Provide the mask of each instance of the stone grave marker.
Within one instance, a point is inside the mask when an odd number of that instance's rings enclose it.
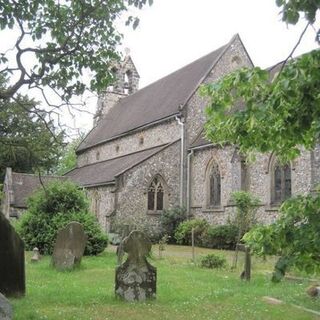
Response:
[[[33,250],[33,256],[31,258],[31,262],[38,262],[40,259],[40,255],[39,250],[36,246]]]
[[[17,297],[25,295],[25,267],[24,244],[21,239],[5,216],[0,212],[0,292],[7,297]]]
[[[122,299],[129,301],[144,301],[147,299],[154,299],[156,296],[156,285],[157,275],[156,268],[149,264],[145,256],[151,251],[151,242],[143,232],[137,231],[132,231],[123,241],[123,249],[128,255],[127,260],[121,265],[116,268],[116,273],[115,294]]]
[[[245,258],[244,269],[240,276],[241,279],[243,280],[250,281],[251,277],[251,256],[250,249],[249,247],[242,244],[237,244],[237,248],[239,251],[243,251],[245,254]]]
[[[9,301],[0,293],[0,320],[11,320],[12,318],[12,307]]]
[[[55,268],[62,271],[65,270],[70,270],[79,265],[84,252],[87,240],[87,237],[81,224],[77,222],[72,222],[62,229],[58,231],[57,239],[56,240],[52,257],[52,263]]]

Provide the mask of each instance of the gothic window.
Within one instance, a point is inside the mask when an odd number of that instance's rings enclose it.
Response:
[[[151,211],[160,211],[164,209],[164,205],[165,203],[164,199],[165,195],[164,188],[164,184],[162,180],[158,176],[153,179],[148,189],[148,210]]]
[[[272,189],[271,187],[272,195],[272,202],[273,204],[277,204],[282,202],[287,199],[291,196],[291,169],[290,164],[282,165],[280,165],[277,161],[273,167],[272,174]]]
[[[221,178],[220,171],[218,166],[215,162],[211,167],[209,174],[208,180],[209,184],[208,197],[208,203],[209,207],[216,207],[221,205]]]

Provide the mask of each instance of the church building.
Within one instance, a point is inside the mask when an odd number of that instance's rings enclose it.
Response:
[[[144,88],[139,90],[139,75],[132,60],[129,55],[112,70],[115,76],[115,82],[99,98],[93,127],[77,149],[77,167],[66,174],[66,177],[86,188],[91,204],[91,209],[106,232],[117,231],[117,225],[124,224],[147,226],[157,230],[160,215],[164,210],[179,206],[187,208],[187,214],[196,218],[203,218],[212,224],[225,224],[233,214],[235,209],[230,199],[232,191],[247,190],[260,199],[261,205],[258,210],[258,218],[261,222],[270,223],[277,217],[279,206],[284,200],[292,195],[307,193],[313,190],[320,181],[320,146],[311,151],[303,151],[296,160],[283,166],[272,153],[258,155],[256,161],[248,164],[234,146],[219,147],[206,140],[204,133],[205,115],[204,111],[208,101],[199,94],[201,84],[213,83],[234,70],[244,67],[254,66],[239,36],[235,35],[227,44]],[[6,216],[11,216],[10,212],[18,212],[13,206],[19,198],[23,204],[27,195],[23,192],[24,198],[14,194],[14,190],[20,190],[24,184],[30,186],[31,177],[24,178],[10,172],[5,182]],[[39,181],[33,181],[32,185],[37,185]]]
[[[91,208],[106,231],[114,231],[117,225],[122,223],[151,226],[157,228],[159,217],[164,210],[178,206],[185,207],[189,215],[198,218],[203,218],[213,224],[225,223],[235,210],[229,198],[232,192],[238,190],[249,191],[260,199],[262,204],[258,211],[258,218],[261,222],[270,223],[276,218],[279,206],[283,200],[295,194],[310,192],[319,180],[320,149],[304,153],[293,162],[281,167],[273,153],[260,155],[254,163],[247,164],[235,146],[222,147],[214,145],[205,139],[204,131],[206,99],[200,96],[199,87],[203,84],[215,82],[225,75],[239,68],[254,66],[239,36],[235,35],[227,44],[203,57],[138,91],[139,75],[129,55],[113,70],[116,80],[113,86],[108,88],[100,97],[93,127],[77,149],[77,167],[66,176],[86,188],[91,201]]]

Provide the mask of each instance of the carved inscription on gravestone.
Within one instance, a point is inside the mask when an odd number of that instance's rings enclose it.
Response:
[[[81,224],[77,222],[71,222],[64,228],[58,231],[58,233],[52,257],[52,263],[55,268],[59,270],[70,270],[79,265],[84,252],[87,240],[87,237]]]
[[[137,231],[132,231],[123,241],[123,249],[128,255],[127,259],[123,264],[116,268],[116,272],[115,295],[127,301],[144,301],[147,299],[152,299],[156,297],[156,285],[157,275],[156,268],[149,264],[145,256],[151,251],[151,243],[144,233]]]
[[[0,292],[7,297],[17,297],[25,295],[25,268],[24,247],[24,243],[9,222],[0,211]]]

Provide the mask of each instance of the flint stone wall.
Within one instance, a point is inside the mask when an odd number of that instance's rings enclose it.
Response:
[[[236,162],[232,161],[234,153],[234,148],[230,147],[220,148],[210,147],[195,151],[191,164],[191,213],[197,217],[206,219],[210,224],[223,224],[227,222],[229,218],[235,214],[235,209],[230,202],[231,191],[240,190],[240,185],[241,177],[239,176],[240,172],[235,170]],[[258,155],[256,161],[248,166],[247,170],[248,180],[248,191],[260,199],[262,206],[258,209],[257,216],[258,220],[265,223],[271,223],[277,218],[279,207],[271,205],[271,174],[272,154],[265,154],[263,155]],[[291,163],[292,195],[305,194],[312,190],[312,167],[311,154],[309,151],[303,151],[300,157]],[[206,169],[213,159],[218,163],[221,175],[221,208],[213,209],[206,209],[206,203],[207,190],[206,183]],[[235,187],[238,183],[238,188]]]
[[[227,50],[222,56],[216,65],[211,72],[202,83],[206,84],[215,82],[221,78],[225,75],[242,67],[253,67],[252,63],[249,57],[240,40],[237,38],[231,46]],[[201,129],[202,129],[205,122],[205,115],[204,111],[206,106],[207,106],[208,100],[204,98],[199,96],[199,90],[197,90],[188,103],[186,123],[187,123],[187,139],[188,143],[192,143]]]
[[[166,183],[167,204],[166,208],[170,208],[179,205],[180,179],[180,140],[152,157],[123,174],[120,184],[118,195],[117,210],[115,220],[117,223],[121,222],[125,224],[128,222],[132,225],[139,225],[142,227],[148,224],[156,231],[158,230],[159,214],[155,214],[147,210],[147,194],[148,188],[155,175],[159,174],[163,178]]]
[[[116,139],[99,146],[94,147],[78,155],[77,159],[77,163],[79,167],[90,163],[91,164],[96,162],[114,158],[160,145],[172,142],[180,138],[179,126],[176,120],[172,119],[172,120],[161,123],[125,136]],[[143,144],[140,143],[142,137],[143,139]]]
[[[89,200],[90,198],[90,210],[96,217],[99,223],[104,231],[109,232],[110,230],[110,218],[113,214],[115,209],[115,186],[104,186],[102,187],[89,188],[86,190]]]

